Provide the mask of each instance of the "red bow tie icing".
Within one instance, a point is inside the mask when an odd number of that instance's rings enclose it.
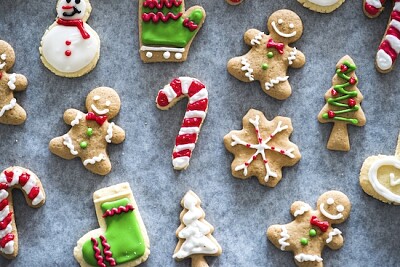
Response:
[[[283,54],[284,52],[284,46],[286,46],[282,43],[277,43],[272,40],[274,39],[269,39],[267,44],[267,48],[273,48],[277,49],[280,54]]]
[[[87,116],[86,114],[86,119],[88,120],[92,120],[97,122],[101,127],[106,120],[107,120],[107,116],[106,115],[102,116],[98,116],[94,114],[96,113],[90,112],[88,112]]]
[[[64,26],[73,26],[77,27],[81,34],[83,39],[89,39],[90,37],[89,33],[85,30],[84,26],[83,21],[79,19],[73,20],[66,20],[59,18],[58,17],[57,23]]]
[[[326,232],[327,231],[329,227],[329,223],[326,221],[322,221],[318,220],[316,216],[312,216],[310,221],[311,225],[317,226],[322,232]]]

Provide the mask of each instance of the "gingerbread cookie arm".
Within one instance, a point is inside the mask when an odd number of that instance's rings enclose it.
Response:
[[[250,29],[246,31],[244,35],[244,40],[247,45],[252,46],[258,44],[260,44],[260,42],[264,34],[264,33],[256,29]]]
[[[300,201],[295,201],[291,206],[290,213],[295,217],[297,217],[309,212],[311,209],[310,205],[304,202]]]
[[[306,62],[305,56],[301,51],[296,49],[296,47],[292,47],[294,48],[289,47],[290,50],[288,58],[288,63],[290,67],[296,68],[300,68],[304,66]]]
[[[118,144],[122,143],[125,139],[125,132],[122,128],[118,126],[113,123],[109,123],[107,131],[107,134],[105,138],[108,143]]]
[[[85,117],[85,114],[82,112],[78,110],[74,109],[67,109],[64,113],[63,118],[65,123],[69,125],[74,126],[79,123],[79,120]]]
[[[7,84],[10,90],[17,91],[24,91],[27,87],[28,83],[27,79],[24,75],[20,74],[16,74],[15,73],[11,74],[8,74],[7,77],[8,79]]]
[[[342,235],[340,234],[342,233],[338,228],[334,228],[327,232],[326,235],[327,236],[325,241],[327,246],[332,249],[335,250],[340,249],[344,244],[344,240]]]

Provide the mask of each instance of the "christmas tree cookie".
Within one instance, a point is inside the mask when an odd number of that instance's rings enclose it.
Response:
[[[100,228],[90,231],[77,241],[77,245],[74,249],[74,255],[76,259],[82,267],[97,266],[105,267],[111,266],[134,267],[147,260],[150,253],[150,244],[146,229],[141,217],[130,187],[128,183],[122,183],[120,184],[97,190],[93,195],[96,213]]]
[[[28,82],[25,76],[18,74],[14,73],[10,74],[8,72],[13,66],[15,62],[15,54],[13,49],[7,42],[0,40],[0,123],[14,125],[18,125],[23,123],[26,119],[26,113],[24,109],[19,105],[14,97],[14,91],[17,92],[25,90],[27,88]]]
[[[177,260],[181,260],[190,257],[192,261],[192,267],[209,267],[203,256],[219,256],[222,252],[221,247],[212,235],[214,228],[204,219],[205,213],[201,207],[201,199],[192,191],[188,191],[185,195],[181,202],[181,204],[184,209],[180,215],[181,224],[177,230],[176,235],[179,240],[174,252],[173,257]]]
[[[300,160],[301,156],[298,147],[294,143],[290,142],[289,138],[293,130],[290,118],[277,116],[271,121],[267,120],[263,113],[257,110],[252,109],[243,117],[243,129],[232,131],[224,137],[224,143],[227,150],[236,156],[234,159],[231,166],[233,176],[242,179],[247,179],[255,175],[261,184],[271,187],[275,187],[282,178],[282,168],[286,166],[293,166]]]
[[[185,11],[184,0],[139,0],[139,18],[140,52],[141,59],[146,63],[155,62],[182,62],[186,60],[191,44],[196,35],[202,26],[206,16],[204,9],[200,6],[194,6]]]
[[[383,202],[398,205],[400,205],[400,135],[398,141],[395,156],[378,155],[369,157],[365,160],[361,169],[359,178],[362,189],[369,195]]]
[[[300,68],[305,64],[305,57],[303,53],[295,47],[291,47],[288,45],[298,40],[302,36],[303,30],[303,24],[299,16],[295,13],[289,10],[283,9],[275,12],[269,17],[267,25],[269,34],[253,29],[248,30],[244,35],[244,42],[251,47],[250,51],[244,55],[230,59],[227,65],[228,72],[237,79],[244,82],[248,82],[259,81],[264,92],[274,98],[281,100],[288,98],[291,94],[292,90],[288,80],[287,71],[289,67]]]
[[[100,40],[97,34],[86,22],[90,15],[92,9],[89,0],[59,0],[56,7],[57,13],[56,21],[51,25],[42,37],[40,49],[41,59],[44,65],[51,71],[57,75],[67,77],[79,77],[86,74],[95,68],[100,55]]]
[[[86,98],[86,107],[89,112],[85,113],[75,109],[69,109],[64,112],[64,121],[72,127],[68,133],[50,140],[49,148],[51,152],[65,159],[72,159],[76,157],[81,158],[83,165],[92,172],[101,175],[107,175],[111,170],[111,163],[106,150],[109,143],[118,144],[123,142],[125,138],[125,131],[114,123],[109,121],[116,116],[119,112],[121,104],[120,99],[116,91],[111,88],[105,87],[100,87],[91,91]]]
[[[363,111],[360,105],[363,97],[357,86],[358,80],[355,74],[356,66],[353,61],[349,56],[345,56],[336,64],[336,74],[333,78],[332,82],[333,86],[329,89],[325,95],[326,104],[320,112],[318,116],[319,123],[334,123],[328,143],[327,148],[331,150],[348,151],[350,150],[350,143],[347,128],[347,124],[358,126],[364,126],[366,122],[366,119]]]
[[[334,250],[340,249],[343,245],[344,241],[342,233],[338,228],[334,228],[332,224],[341,224],[348,218],[351,208],[351,204],[347,196],[341,192],[337,191],[328,191],[320,196],[317,202],[317,209],[313,210],[309,204],[299,201],[293,203],[290,210],[291,214],[295,217],[294,221],[284,225],[273,225],[268,228],[267,233],[267,237],[275,246],[283,251],[292,251],[294,254],[294,259],[297,266],[302,267],[323,267],[322,249],[326,246]]]
[[[18,234],[14,214],[14,204],[12,200],[12,190],[15,188],[20,189],[24,195],[27,203],[30,207],[37,208],[41,207],[45,202],[45,193],[40,180],[34,173],[27,169],[16,166],[14,167],[10,167],[0,173],[0,255],[8,259],[14,259],[18,254]]]

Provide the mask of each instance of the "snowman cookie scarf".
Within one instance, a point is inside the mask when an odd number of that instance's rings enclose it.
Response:
[[[67,77],[79,77],[84,75],[91,71],[96,65],[100,55],[100,40],[97,34],[86,22],[90,15],[91,7],[89,0],[59,0],[57,4],[57,17],[55,22],[51,25],[42,38],[40,50],[41,58],[44,65],[51,71],[57,75]]]

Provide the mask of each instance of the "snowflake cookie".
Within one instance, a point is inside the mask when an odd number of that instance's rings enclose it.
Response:
[[[291,94],[291,87],[288,81],[287,71],[288,67],[299,68],[305,64],[305,57],[303,53],[295,48],[290,47],[289,44],[295,42],[302,36],[303,30],[303,25],[299,16],[295,13],[289,10],[280,10],[275,12],[269,17],[267,26],[270,33],[269,35],[255,29],[251,29],[246,32],[244,36],[244,40],[246,44],[252,47],[248,53],[242,56],[230,59],[227,65],[228,72],[236,78],[244,82],[252,82],[256,80],[260,81],[261,86],[264,92],[274,98],[281,100],[288,98]]]
[[[333,78],[332,83],[332,87],[326,92],[325,96],[326,104],[319,113],[318,118],[319,122],[324,123],[334,123],[327,145],[327,148],[331,150],[348,151],[350,150],[350,144],[347,127],[348,124],[356,126],[364,126],[366,123],[366,119],[360,104],[362,103],[363,97],[360,91],[357,87],[358,81],[355,71],[357,68],[350,56],[345,56],[336,64],[336,74]]]
[[[100,228],[90,231],[77,241],[77,245],[74,249],[74,255],[76,259],[82,267],[97,266],[105,267],[110,266],[134,267],[146,261],[150,253],[150,243],[145,226],[141,217],[130,187],[128,183],[123,183],[101,189],[94,192],[93,197],[97,218]]]
[[[184,0],[139,0],[139,22],[140,56],[143,62],[147,63],[156,62],[182,62],[186,60],[191,44],[204,22],[206,17],[205,10],[200,6],[194,6],[185,11]]]
[[[121,106],[120,99],[116,91],[111,88],[105,87],[100,87],[91,91],[86,98],[86,107],[89,113],[84,113],[75,109],[69,109],[64,112],[64,122],[73,127],[67,134],[55,138],[50,141],[49,148],[51,152],[65,159],[72,159],[76,157],[81,158],[83,165],[92,172],[101,175],[107,175],[111,170],[111,163],[106,150],[108,143],[119,144],[125,140],[125,133],[123,129],[118,126],[113,122],[108,122],[118,114]]]
[[[249,177],[256,176],[261,184],[271,187],[275,187],[282,177],[282,167],[295,165],[300,160],[301,156],[298,147],[294,143],[290,142],[289,138],[293,130],[290,118],[277,116],[271,121],[267,120],[263,113],[257,110],[252,109],[243,117],[243,129],[232,131],[224,137],[224,143],[227,150],[236,156],[234,159],[231,166],[233,176],[243,179],[248,179]]]
[[[400,1],[395,0],[392,11],[386,31],[378,48],[375,61],[377,70],[382,73],[387,73],[391,71],[394,67],[395,62],[400,52]],[[383,4],[387,1],[383,0],[363,0],[363,7],[365,15],[370,18],[374,18],[379,16],[384,9]]]
[[[174,252],[173,257],[177,260],[182,260],[189,257],[191,258],[192,262],[191,266],[196,267],[209,267],[203,256],[218,256],[222,254],[222,249],[212,234],[214,230],[213,226],[204,219],[205,213],[201,207],[201,199],[192,191],[188,191],[185,195],[181,202],[181,204],[184,209],[180,215],[181,224],[177,230],[176,235],[179,240]]]
[[[299,2],[305,7],[311,10],[321,13],[330,13],[332,12],[341,6],[345,1],[346,0],[296,0]]]
[[[380,155],[368,157],[364,162],[361,169],[359,178],[362,189],[369,195],[383,202],[398,205],[400,205],[400,135],[399,137],[395,155],[393,156]]]
[[[41,45],[39,49],[41,55],[41,59],[44,65],[51,71],[58,76],[71,77],[79,77],[86,74],[95,68],[100,55],[100,40],[98,35],[86,22],[90,15],[92,9],[89,0],[58,0],[56,9],[57,13],[56,21],[50,26],[43,36],[41,41]]]
[[[293,203],[290,210],[291,214],[295,217],[294,221],[284,225],[273,225],[268,228],[267,233],[267,237],[275,246],[283,251],[292,251],[294,254],[294,259],[297,266],[304,267],[312,266],[315,267],[323,267],[323,260],[321,256],[323,248],[326,246],[334,250],[340,249],[343,245],[344,241],[342,233],[338,228],[334,228],[332,224],[338,224],[342,223],[348,218],[351,208],[351,204],[347,196],[341,192],[337,191],[328,191],[321,195],[317,202],[317,209],[313,210],[309,204],[299,201]]]
[[[15,258],[18,254],[18,235],[14,214],[14,204],[12,200],[12,189],[17,188],[23,191],[26,201],[30,207],[37,208],[41,207],[45,202],[45,193],[41,182],[37,176],[29,170],[21,167],[16,166],[14,167],[10,167],[0,173],[0,255],[6,258],[11,259]]]
[[[22,124],[26,119],[26,113],[24,109],[17,103],[14,97],[13,93],[25,90],[27,88],[28,82],[25,76],[18,74],[13,73],[9,74],[8,72],[13,66],[15,62],[15,54],[13,49],[7,42],[0,40],[0,108],[0,123],[6,124],[17,125]]]

